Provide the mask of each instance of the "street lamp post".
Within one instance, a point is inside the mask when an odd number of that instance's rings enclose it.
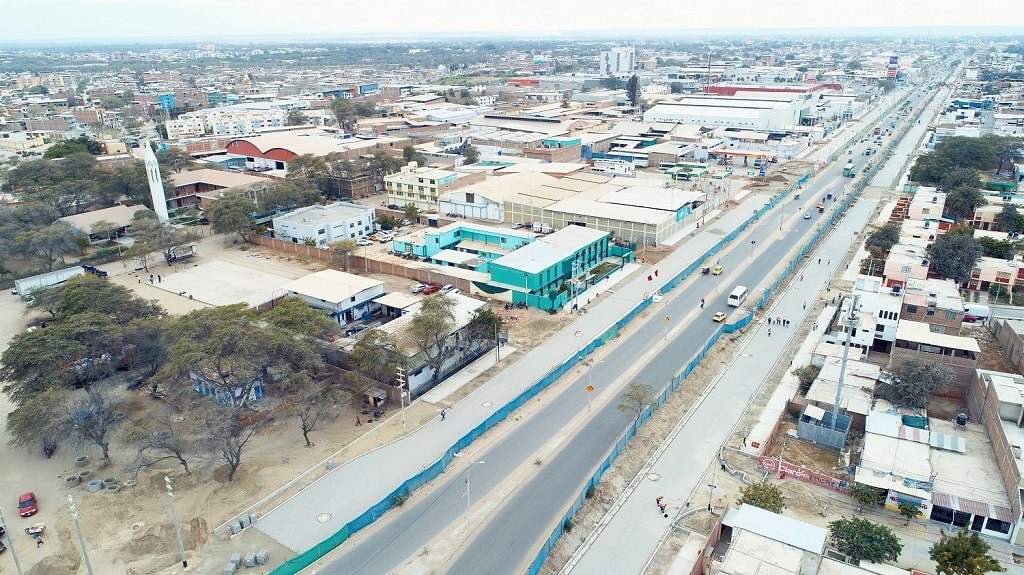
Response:
[[[18,575],[24,575],[24,573],[17,555],[15,547],[14,536],[8,536],[8,544],[10,547],[16,571]],[[6,523],[1,508],[0,511],[0,525],[6,529]]]
[[[603,360],[597,361],[591,359],[589,363],[588,372],[588,385],[586,389],[588,393],[588,413],[591,412],[592,392],[593,394],[594,388],[592,384],[593,368],[595,363],[603,363]]]
[[[471,501],[470,494],[470,481],[471,475],[470,473],[473,466],[477,464],[482,464],[486,462],[483,460],[479,460],[470,463],[466,469],[465,487],[466,509],[466,526],[468,531],[470,524]],[[461,457],[461,453],[455,453],[455,457]]]
[[[83,533],[82,533],[79,522],[79,516],[72,496],[70,493],[67,498],[72,517],[74,521],[80,544],[87,573],[93,575],[93,572],[87,551]]]
[[[182,566],[184,568],[188,568],[187,557],[183,542],[181,531],[180,522],[178,518],[174,504],[174,492],[171,478],[168,476],[164,477],[167,492],[169,497],[171,511],[173,520],[175,525],[176,535],[178,545],[181,558]]]

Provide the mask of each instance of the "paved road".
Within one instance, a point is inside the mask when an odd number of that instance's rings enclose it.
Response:
[[[537,470],[532,481],[500,509],[451,567],[450,572],[488,572],[486,565],[493,565],[495,572],[531,559],[538,538],[551,529],[537,527],[557,521],[567,502],[579,492],[581,484],[629,423],[615,408],[617,400],[602,406],[573,443]],[[396,567],[416,555],[425,545],[465,513],[465,477],[451,477],[424,499],[356,539],[331,566],[319,572],[352,573],[386,570]],[[675,293],[656,316],[681,317],[693,312],[695,302],[705,296],[708,313],[725,308],[724,297],[737,282],[755,286],[817,220],[796,219],[787,224],[781,221],[801,206],[806,210],[829,191],[837,196],[850,181],[840,177],[841,166],[834,166],[804,191],[802,200],[780,208],[780,220],[769,214],[750,238],[739,240],[733,254],[722,259],[728,270],[747,266],[742,276],[728,280],[726,288],[712,294],[700,283]],[[474,493],[487,494],[514,471],[545,441],[564,439],[563,427],[585,407],[586,397],[577,390],[567,389],[541,412],[491,448],[472,457],[486,462],[473,468],[470,490]],[[638,381],[663,382],[673,375],[694,351],[693,342],[704,342],[715,327],[705,320],[674,334],[668,349],[680,352],[659,354],[634,379]],[[594,367],[593,382],[601,390],[620,378],[624,367],[635,365],[651,341],[664,337],[664,324],[656,321],[638,327],[639,332],[622,344],[601,364]],[[765,250],[765,243],[772,243],[766,257],[750,258],[755,246]],[[719,227],[704,230],[704,234],[723,234],[732,229],[723,222]],[[747,251],[745,244],[751,239],[760,242]],[[529,489],[534,481],[545,489]],[[774,223],[781,222],[784,232],[778,232]],[[492,538],[489,530],[498,530]],[[724,278],[710,278],[721,283]]]
[[[670,508],[668,517],[673,517],[688,505],[691,496],[710,488],[699,483],[709,461],[713,461],[715,452],[728,440],[733,428],[745,412],[750,398],[769,374],[790,343],[787,331],[774,328],[776,337],[770,337],[769,326],[760,325],[742,350],[700,404],[687,415],[656,461],[646,473],[646,478],[657,477],[658,481],[644,479],[617,501],[618,510],[605,518],[563,571],[582,574],[599,572],[642,573],[669,526],[669,520],[661,517],[654,505],[655,497],[664,496]],[[818,262],[829,262],[830,255],[847,253],[855,231],[860,231],[869,222],[877,202],[861,200],[848,211],[838,227],[809,259],[801,275],[804,279],[796,283],[779,298],[768,315],[803,320],[808,300],[820,294],[835,268]],[[855,155],[868,144],[853,146]]]

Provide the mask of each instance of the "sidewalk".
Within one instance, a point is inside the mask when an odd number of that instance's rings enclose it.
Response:
[[[742,417],[780,358],[792,344],[799,325],[814,308],[803,308],[804,302],[814,298],[827,286],[849,246],[854,231],[861,230],[870,217],[877,202],[861,200],[851,207],[832,233],[821,243],[802,271],[805,279],[781,293],[763,316],[781,316],[794,322],[789,328],[753,323],[743,347],[727,370],[719,376],[673,430],[668,440],[622,495],[561,573],[587,574],[603,572],[625,574],[642,572],[670,528],[676,516],[688,510],[696,496],[699,506],[699,493],[709,488],[701,483],[707,464],[734,433],[734,427]],[[668,518],[663,518],[655,503],[659,496],[668,504]]]
[[[643,273],[627,282],[612,286],[603,282],[593,288],[595,293],[587,312],[543,345],[533,350],[448,410],[446,420],[436,419],[396,441],[338,467],[294,497],[262,517],[255,527],[298,554],[337,532],[349,522],[380,502],[405,481],[431,465],[461,438],[571,356],[579,352],[580,346],[606,332],[622,317],[648,296],[739,226],[766,201],[766,195],[749,194],[739,207],[726,213],[718,220],[704,226],[669,258],[652,267],[661,270],[656,279],[649,281]]]

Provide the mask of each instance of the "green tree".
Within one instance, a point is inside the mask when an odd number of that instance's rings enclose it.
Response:
[[[999,240],[988,236],[976,237],[976,241],[981,248],[983,255],[987,257],[1009,260],[1013,260],[1015,253],[1015,243],[1010,240]]]
[[[945,575],[983,575],[988,572],[1002,572],[1006,569],[988,554],[990,547],[978,534],[964,527],[952,537],[943,531],[942,538],[931,547],[929,553],[930,557],[936,564],[937,573]]]
[[[882,89],[884,93],[888,93],[896,88],[896,82],[892,80],[887,79],[879,82],[878,85]]]
[[[637,421],[645,410],[653,403],[654,393],[652,386],[634,381],[629,386],[620,398],[620,402],[617,407],[621,411],[630,415]]]
[[[62,224],[57,223],[41,228],[24,230],[16,235],[14,245],[22,254],[37,262],[47,271],[52,271],[56,262],[65,263],[65,256],[80,249],[77,239],[81,234]]]
[[[283,329],[311,340],[315,339],[337,330],[337,324],[330,319],[326,310],[314,308],[303,299],[296,296],[289,296],[283,298],[274,305],[273,309],[260,313],[260,320],[273,327]]]
[[[349,238],[345,238],[345,239],[329,243],[328,247],[335,253],[342,264],[344,270],[348,272],[349,266],[349,260],[350,256],[358,247],[356,240]]]
[[[672,82],[670,85],[670,92],[673,94],[679,94],[684,93],[685,89],[684,85],[680,82]]]
[[[896,365],[893,371],[892,394],[890,399],[896,403],[917,408],[925,408],[930,395],[935,389],[945,387],[951,379],[952,375],[948,367],[942,364],[914,358],[909,358]]]
[[[1022,148],[1024,148],[1024,142],[1020,138],[1008,137],[997,137],[993,145],[996,164],[996,174],[999,175],[1007,164],[1011,166],[1022,159]]]
[[[767,510],[780,515],[785,506],[784,500],[781,491],[777,485],[766,480],[741,487],[741,495],[738,504],[747,504]]]
[[[61,158],[78,153],[84,153],[92,155],[100,155],[102,152],[102,145],[97,141],[85,136],[79,137],[54,144],[48,148],[44,154],[44,159],[50,159]]]
[[[900,500],[898,507],[899,514],[905,518],[905,526],[908,525],[910,520],[916,518],[920,513],[920,507],[915,503],[908,500]]]
[[[468,340],[475,343],[487,341],[497,343],[497,339],[504,328],[504,322],[499,315],[489,308],[484,308],[475,314],[467,326],[466,333]]]
[[[420,213],[420,209],[413,204],[409,203],[404,207],[403,212],[404,218],[412,222],[416,222],[419,217]]]
[[[215,200],[205,212],[211,223],[211,228],[214,233],[223,234],[237,233],[241,238],[246,239],[251,232],[255,224],[254,213],[256,206],[253,201],[239,194],[231,194]]]
[[[356,123],[358,119],[358,115],[353,104],[349,99],[343,98],[336,98],[331,101],[330,108],[336,119],[338,125],[346,134],[354,134],[356,129]]]
[[[952,279],[960,283],[966,282],[969,278],[972,270],[982,255],[982,249],[973,238],[947,234],[938,237],[927,249],[931,270],[941,276]]]
[[[353,105],[354,112],[360,117],[374,117],[378,112],[376,105],[372,102],[364,100],[357,100]]]
[[[640,106],[640,88],[638,76],[634,73],[629,79],[626,84],[626,92],[627,98],[631,106],[635,108]]]
[[[1021,216],[1013,202],[1007,201],[1003,205],[997,219],[1004,231],[1008,232],[1021,231]]]
[[[468,144],[463,151],[462,155],[464,156],[466,164],[474,164],[478,162],[480,158],[480,154],[478,149],[474,146]]]
[[[869,234],[865,242],[865,247],[869,248],[873,247],[877,247],[885,254],[889,253],[893,246],[899,242],[900,226],[897,224],[889,223]]]
[[[311,189],[287,180],[269,185],[261,196],[257,208],[262,212],[268,212],[280,210],[289,210],[312,205],[320,202],[322,198],[319,191],[315,188]]]
[[[840,519],[829,523],[829,532],[835,546],[840,552],[857,561],[867,561],[878,563],[897,560],[902,552],[903,546],[893,531],[888,527],[873,523],[861,517],[857,517],[850,519]]]
[[[365,390],[377,384],[383,384],[392,385],[394,381],[399,368],[405,368],[407,364],[407,357],[401,350],[398,342],[394,335],[376,328],[371,328],[363,333],[353,347],[348,358],[348,364],[357,381],[361,383]]]
[[[850,490],[850,495],[858,504],[858,511],[862,509],[866,506],[875,506],[882,505],[886,498],[887,494],[886,490],[859,483],[852,483]]]
[[[174,408],[165,404],[165,409],[157,415],[148,411],[143,415],[139,413],[129,413],[129,418],[121,429],[118,437],[121,442],[136,447],[135,459],[126,468],[133,472],[133,479],[137,479],[138,473],[152,468],[166,461],[176,462],[182,467],[185,474],[190,476],[189,458],[202,455],[203,430],[194,424],[194,419],[182,418]]]
[[[801,393],[806,394],[821,370],[820,366],[810,364],[794,369],[791,373],[798,378]]]
[[[341,395],[338,389],[331,386],[327,386],[318,391],[305,394],[300,400],[296,402],[286,411],[286,415],[298,421],[299,425],[306,447],[314,447],[308,434],[322,428],[338,417],[341,408],[340,403]]]
[[[115,232],[118,228],[118,225],[112,222],[105,220],[100,220],[93,223],[90,227],[90,234],[106,238],[106,241],[111,241],[111,234]]]
[[[101,99],[101,104],[103,108],[110,110],[116,110],[124,107],[126,104],[125,100],[115,95],[111,95]]]
[[[299,109],[293,109],[288,112],[286,119],[286,126],[299,126],[309,124],[309,119],[303,111]]]
[[[198,236],[193,229],[174,226],[169,223],[163,223],[156,219],[145,218],[133,219],[132,228],[132,234],[135,240],[126,253],[127,257],[137,259],[148,271],[148,254],[152,252],[158,252],[165,261],[170,261],[175,248],[187,245],[196,240]]]
[[[431,382],[441,381],[443,374],[442,370],[445,362],[453,356],[458,347],[458,343],[452,332],[455,326],[455,300],[445,295],[440,294],[426,298],[410,321],[407,330],[408,335],[424,358],[427,365],[431,370]]]
[[[170,147],[157,151],[156,154],[159,166],[169,168],[174,174],[189,170],[195,166],[195,160],[188,152],[183,149],[176,147]]]

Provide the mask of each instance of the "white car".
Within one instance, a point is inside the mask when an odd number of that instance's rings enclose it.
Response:
[[[423,290],[427,288],[427,284],[417,284],[411,287],[411,292],[414,293],[419,293],[423,291]]]
[[[364,238],[360,238],[357,242],[358,247],[359,246],[363,246],[363,247],[372,245],[372,241],[368,239]]]
[[[379,237],[378,241],[381,243],[385,243],[394,240],[395,235],[388,233],[387,234],[383,234]]]
[[[811,215],[810,213],[806,213],[803,215],[803,219],[807,220],[811,219]]]
[[[453,285],[449,284],[445,284],[447,285],[442,286],[440,290],[441,295],[442,294],[447,294],[456,291],[456,289]]]

